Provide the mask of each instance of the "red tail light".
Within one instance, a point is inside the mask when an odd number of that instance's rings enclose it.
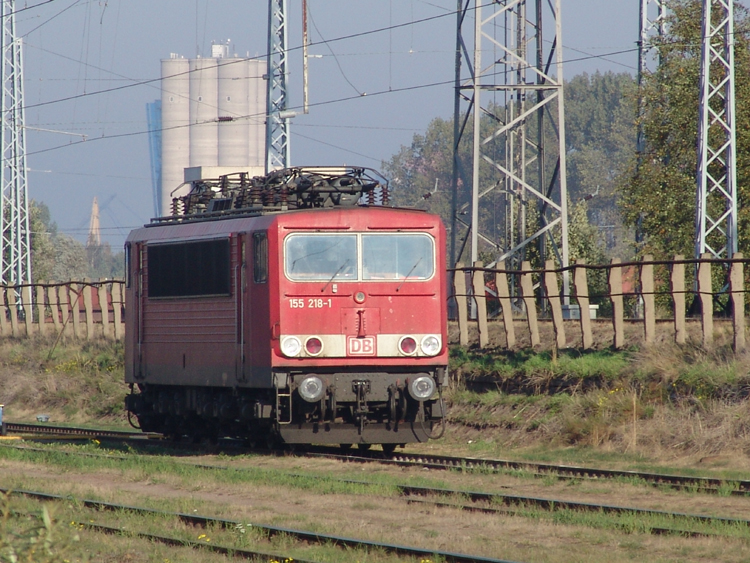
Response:
[[[315,337],[311,337],[306,340],[305,347],[308,354],[313,355],[318,355],[322,350],[323,346],[322,342],[319,338]]]
[[[402,353],[407,355],[411,355],[415,353],[417,348],[417,344],[415,339],[411,337],[407,336],[402,338],[399,343],[399,347]]]

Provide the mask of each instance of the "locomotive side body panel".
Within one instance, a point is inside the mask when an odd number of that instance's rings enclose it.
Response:
[[[213,387],[270,386],[270,361],[265,347],[259,344],[257,337],[268,334],[268,284],[247,284],[247,276],[252,274],[252,265],[248,273],[249,234],[258,229],[253,224],[263,220],[251,218],[243,220],[139,229],[132,233],[129,242],[131,282],[126,289],[128,302],[134,305],[127,310],[126,381],[133,383]],[[188,278],[193,284],[181,284],[178,278]],[[162,268],[156,266],[156,259],[162,262]]]

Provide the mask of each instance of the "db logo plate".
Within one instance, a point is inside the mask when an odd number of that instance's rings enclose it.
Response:
[[[357,337],[351,336],[347,338],[347,347],[348,355],[353,356],[376,356],[376,342],[374,336],[368,336],[359,338]]]

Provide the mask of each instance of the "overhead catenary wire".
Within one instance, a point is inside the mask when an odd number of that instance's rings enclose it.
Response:
[[[455,14],[455,12],[445,12],[447,13],[402,23],[342,36],[318,42],[311,42],[310,45],[326,44],[364,36],[432,21],[444,17]],[[26,109],[35,108],[76,99],[160,82],[163,78],[147,79],[124,85],[33,104],[27,105]],[[155,130],[142,130],[133,132],[122,133],[91,138],[86,141],[76,141],[26,153],[30,155],[40,154],[78,145],[84,142],[89,142],[148,134]],[[455,79],[447,80],[383,90],[368,93],[366,97],[370,98],[387,94],[393,94],[453,84]],[[595,59],[607,60],[605,57],[636,52],[638,47],[627,48],[600,54],[588,54],[584,56],[564,60],[563,64]],[[347,96],[310,104],[312,106],[322,106],[344,102],[364,97],[359,94],[355,96]],[[265,114],[248,114],[234,117],[236,119],[265,119]],[[175,126],[168,129],[197,126],[214,120],[204,122]],[[672,45],[694,46],[695,44],[674,41]],[[189,70],[172,76],[188,75],[196,70]],[[747,30],[735,30],[735,34],[740,33],[747,33]],[[261,55],[252,59],[263,59],[266,55]],[[82,0],[76,0],[68,9]],[[168,128],[163,128],[155,131],[163,131]],[[301,48],[293,47],[290,51]],[[81,61],[76,61],[82,64],[88,64]],[[577,49],[572,49],[578,52],[583,52]],[[316,140],[310,137],[305,137],[311,140]],[[58,55],[66,58],[71,59],[62,55]]]
[[[324,45],[328,46],[332,43],[361,37],[425,23],[449,16],[454,16],[456,12],[448,12],[440,15],[426,17],[408,22],[401,23],[341,36],[335,38],[318,41],[311,41],[308,46]],[[115,87],[46,101],[33,104],[26,105],[24,109],[29,109],[72,100],[77,98],[101,94],[135,87],[160,82],[162,77],[140,80],[132,84]],[[599,58],[605,61],[604,57],[633,52],[637,51],[637,47],[614,51],[598,55],[592,54],[577,58],[563,61],[564,64]],[[197,71],[197,68],[168,76],[172,78],[187,75]],[[262,60],[266,59],[267,53],[249,58]],[[239,64],[244,59],[237,59],[224,64]],[[300,50],[301,46],[288,48],[289,53]],[[574,49],[580,52],[584,51]],[[76,61],[85,64],[81,61]]]
[[[451,79],[423,84],[383,90],[368,93],[367,96],[354,95],[346,96],[330,100],[310,103],[310,107],[330,105],[365,98],[371,98],[388,94],[394,94],[454,84],[454,78]],[[85,142],[89,143],[97,141],[149,134],[153,131],[163,131],[203,125],[217,121],[217,119],[210,120],[164,128],[138,131],[91,138],[84,141],[77,141],[28,152],[28,155],[40,154],[68,147],[76,146]],[[240,116],[234,119],[251,119],[264,117],[264,114],[259,113]],[[636,48],[613,52],[608,55],[635,52]],[[566,62],[574,62],[599,57],[597,56],[570,59]],[[302,106],[294,106],[289,109],[300,109]],[[153,82],[161,79],[154,79],[147,82]]]
[[[44,26],[72,8],[82,2],[82,0],[74,0],[74,2],[59,12],[38,25],[31,30],[20,36],[21,38],[25,38],[30,34]],[[88,0],[90,1],[86,3],[91,3],[92,0]]]

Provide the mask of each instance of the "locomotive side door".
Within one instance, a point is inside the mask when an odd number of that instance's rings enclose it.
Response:
[[[136,274],[134,281],[136,298],[136,322],[137,340],[136,349],[134,354],[136,363],[134,367],[134,374],[137,379],[142,379],[145,377],[144,362],[143,332],[144,282],[144,256],[145,252],[143,243],[136,243],[135,248],[135,254],[136,258],[134,267]]]
[[[246,382],[248,366],[250,360],[248,342],[246,331],[249,313],[248,284],[247,280],[248,264],[248,254],[250,250],[247,233],[240,233],[237,237],[237,260],[235,268],[235,283],[236,333],[237,337],[236,356],[236,378],[238,382]]]

